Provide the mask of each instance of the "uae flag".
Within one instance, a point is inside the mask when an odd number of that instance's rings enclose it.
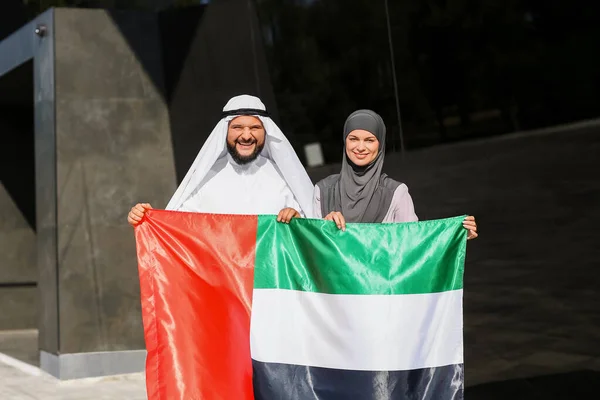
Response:
[[[136,230],[144,330],[147,349],[146,374],[147,395],[149,400],[278,399],[432,399],[439,400],[464,398],[462,294],[466,239],[461,217],[401,224],[348,224],[346,231],[339,231],[333,222],[296,218],[289,224],[278,223],[274,216],[217,215],[150,210]]]

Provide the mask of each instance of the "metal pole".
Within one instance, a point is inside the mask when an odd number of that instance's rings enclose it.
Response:
[[[388,35],[388,39],[389,45],[392,70],[393,81],[396,104],[396,107],[398,123],[400,141],[401,155],[404,156],[405,149],[404,146],[403,134],[401,118],[400,106],[399,101],[397,80],[396,75],[395,60],[392,39],[391,26],[388,5],[388,0],[384,0],[386,16]]]

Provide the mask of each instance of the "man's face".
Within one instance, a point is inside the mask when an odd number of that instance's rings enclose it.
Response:
[[[260,119],[252,116],[239,116],[230,121],[228,129],[227,142],[227,148],[233,159],[239,164],[246,164],[256,159],[264,147],[265,137],[265,130]]]

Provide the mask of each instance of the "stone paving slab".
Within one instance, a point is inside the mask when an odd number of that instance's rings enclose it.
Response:
[[[0,361],[0,399],[5,400],[113,400],[146,400],[144,374],[134,374],[101,378],[94,378],[70,381],[60,381],[53,377],[41,372],[37,375],[30,374],[12,366],[6,365]]]

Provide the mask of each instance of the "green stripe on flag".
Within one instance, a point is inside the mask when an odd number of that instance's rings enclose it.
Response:
[[[332,294],[357,294],[374,295],[435,293],[463,288],[463,274],[466,249],[466,230],[461,226],[464,216],[437,220],[395,224],[347,224],[346,232],[338,230],[333,222],[313,219],[293,219],[289,225],[277,222],[275,216],[259,216],[258,222],[254,289],[283,289]]]

